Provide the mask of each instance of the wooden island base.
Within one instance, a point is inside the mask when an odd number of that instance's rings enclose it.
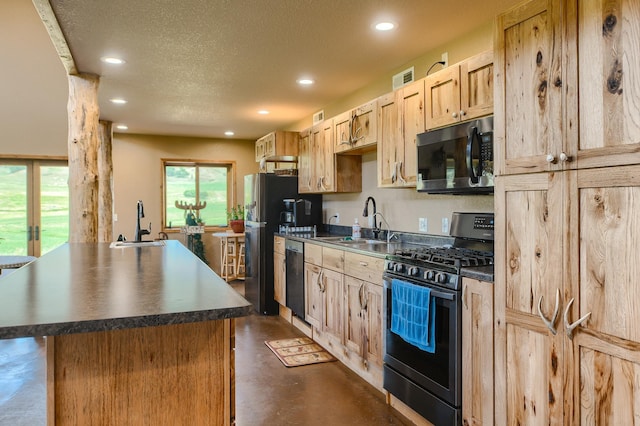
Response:
[[[85,424],[90,425],[182,425],[231,425],[235,417],[234,402],[234,319],[221,320],[96,332],[60,335],[47,337],[47,425]]]

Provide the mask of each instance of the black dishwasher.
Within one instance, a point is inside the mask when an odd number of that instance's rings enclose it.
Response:
[[[287,238],[285,242],[286,276],[286,306],[291,309],[294,314],[304,321],[305,315],[305,302],[304,279],[304,243],[299,241],[292,240]]]

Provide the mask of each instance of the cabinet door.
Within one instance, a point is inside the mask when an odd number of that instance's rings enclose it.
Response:
[[[351,141],[352,111],[347,111],[338,115],[333,118],[334,126],[334,144],[335,142],[334,151],[337,153],[350,150],[352,146]]]
[[[377,142],[377,100],[374,100],[358,107],[353,112],[352,137],[352,142],[353,148],[357,148],[374,147]]]
[[[306,130],[301,132],[299,140],[298,169],[298,191],[301,193],[308,193],[313,192],[311,178],[312,169],[311,156],[312,151],[311,142],[311,129]]]
[[[345,338],[345,345],[351,350],[362,357],[366,351],[367,321],[366,301],[365,296],[366,289],[365,288],[366,282],[349,276],[344,276],[344,285],[346,309],[345,328],[344,336]]]
[[[459,66],[455,65],[437,72],[425,78],[426,114],[426,127],[431,129],[460,121],[461,104],[460,103],[460,70]]]
[[[580,261],[570,296],[575,299],[568,314],[570,324],[590,313],[590,317],[573,331],[573,348],[579,374],[574,379],[575,424],[635,424],[640,416],[640,394],[638,387],[640,372],[640,288],[638,284],[640,243],[640,165],[598,169],[577,170],[570,197],[578,206],[573,216],[569,233],[573,238],[574,258]]]
[[[305,320],[311,325],[322,330],[323,314],[324,307],[321,275],[322,267],[305,262],[304,268],[305,302]]]
[[[318,156],[313,158],[318,164],[318,172],[319,192],[336,192],[335,181],[335,170],[333,128],[333,120],[326,120],[321,124],[317,150]]]
[[[463,424],[470,425],[483,425],[490,426],[494,424],[494,388],[493,384],[494,372],[493,294],[494,284],[471,279],[463,278],[462,345],[463,356],[462,363],[464,371],[462,378],[462,406]]]
[[[640,2],[633,0],[602,1],[598,0],[568,0],[568,22],[578,23],[568,27],[569,32],[567,52],[579,52],[569,57],[573,61],[566,76],[578,79],[569,83],[571,87],[578,87],[577,96],[569,100],[567,106],[579,111],[571,111],[570,119],[574,122],[577,114],[579,125],[579,136],[572,134],[572,143],[579,144],[577,158],[578,168],[588,168],[640,163],[640,50],[638,43],[640,36]]]
[[[493,75],[493,51],[487,51],[468,59],[460,64],[460,120],[472,119],[491,114],[493,111],[494,76]]]
[[[417,165],[417,134],[425,132],[425,111],[424,80],[420,80],[402,88],[401,108],[402,126],[402,141],[399,150],[401,150],[398,178],[398,182],[399,186],[410,187],[416,187]]]
[[[564,283],[571,279],[565,276],[571,271],[564,269],[567,245],[564,240],[568,217],[563,207],[564,173],[544,173],[522,176],[505,176],[496,179],[495,203],[496,220],[495,317],[495,387],[495,424],[563,424],[563,382],[565,371],[563,348],[562,316],[559,311],[552,325],[558,332],[554,335],[538,315],[538,303],[547,319],[552,319],[557,293],[561,302],[565,293]]]
[[[397,96],[399,96],[397,91],[378,98],[378,139],[379,139],[377,151],[377,174],[379,187],[392,187],[396,185],[399,159],[399,153],[397,147],[400,142],[401,130],[401,123],[399,119],[399,112]]]
[[[281,306],[286,306],[286,268],[285,255],[281,253],[274,252],[274,298]]]
[[[256,141],[255,146],[255,158],[256,162],[260,162],[264,157],[265,159],[265,145],[263,140],[261,139],[260,139]]]
[[[321,279],[323,287],[324,307],[323,330],[342,340],[343,332],[342,320],[343,314],[342,306],[343,294],[343,274],[332,270],[323,269]]]
[[[383,334],[382,316],[383,312],[383,305],[382,294],[383,290],[382,286],[371,283],[366,283],[366,311],[367,327],[365,352],[365,356],[369,363],[382,366],[382,360],[383,354],[382,350]]]
[[[564,166],[558,159],[563,151],[563,124],[565,120],[563,108],[563,96],[562,51],[561,3],[551,0],[534,0],[497,17],[494,45],[495,99],[494,133],[495,137],[494,154],[497,175],[559,170]]]

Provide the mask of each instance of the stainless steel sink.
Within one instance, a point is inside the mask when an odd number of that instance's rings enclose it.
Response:
[[[142,241],[138,242],[132,241],[120,241],[112,242],[109,247],[112,248],[119,248],[142,247],[149,247],[147,246],[156,247],[160,247],[166,245],[164,240],[157,241]]]
[[[369,245],[380,244],[386,244],[386,241],[381,240],[369,239],[351,239],[351,237],[346,237],[342,236],[342,237],[336,236],[338,237],[317,237],[318,240],[339,244],[350,245],[364,245],[371,244]]]

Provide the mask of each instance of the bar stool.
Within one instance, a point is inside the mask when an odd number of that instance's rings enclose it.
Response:
[[[236,269],[236,278],[243,280],[245,277],[245,242],[241,240],[238,244],[238,251]]]
[[[224,238],[221,242],[222,256],[221,265],[221,269],[222,277],[225,281],[229,281],[235,279],[237,272],[237,246],[235,238]]]

